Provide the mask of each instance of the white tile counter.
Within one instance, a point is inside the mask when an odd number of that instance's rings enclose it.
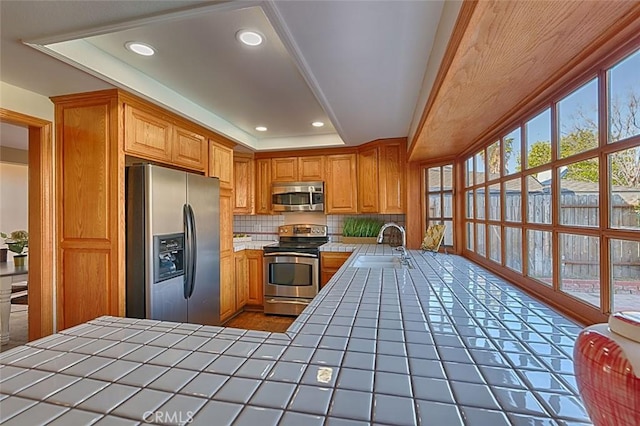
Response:
[[[245,250],[262,250],[264,246],[275,243],[275,241],[248,241],[246,242],[239,242],[233,243],[234,252]]]
[[[0,423],[13,424],[136,424],[143,421],[200,425],[348,425],[369,424],[406,425],[424,424],[445,425],[577,425],[590,423],[576,391],[571,354],[576,336],[581,327],[477,266],[457,256],[410,251],[414,269],[374,269],[349,267],[351,259],[342,267],[285,334],[122,318],[104,317],[0,354]],[[384,251],[384,246],[361,247],[357,252]]]

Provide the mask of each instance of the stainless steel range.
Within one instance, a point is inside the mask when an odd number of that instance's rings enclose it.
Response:
[[[328,242],[327,233],[327,227],[323,225],[298,224],[279,226],[279,242],[264,247],[264,266],[265,270],[264,289],[264,313],[269,314],[292,315],[298,315],[318,293],[320,280],[320,246]]]

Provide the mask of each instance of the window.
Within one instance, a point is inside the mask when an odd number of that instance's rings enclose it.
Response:
[[[454,199],[453,194],[453,165],[447,165],[427,168],[424,173],[426,193],[425,196],[427,203],[425,222],[425,228],[431,225],[438,224],[445,224],[445,230],[443,246],[453,246],[453,218],[454,208],[453,203]]]
[[[525,125],[527,151],[526,149],[526,162],[527,168],[533,168],[551,162],[551,116],[550,109],[547,109],[529,121]]]
[[[566,97],[558,103],[559,141],[559,158],[566,158],[598,147],[598,79],[594,79]]]
[[[547,287],[545,297],[552,290],[562,303],[579,303],[603,314],[618,310],[640,310],[640,72],[640,49],[607,68],[595,69],[574,87],[549,99],[546,105],[521,121],[508,123],[508,130],[487,137],[485,146],[462,160],[466,166],[465,199],[465,253],[492,269],[521,277],[530,289]]]

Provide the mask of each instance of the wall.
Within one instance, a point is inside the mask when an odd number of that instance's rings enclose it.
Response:
[[[8,234],[15,230],[28,230],[28,165],[24,164],[16,164],[0,162],[0,180],[2,183],[0,186],[0,231]],[[8,260],[10,263],[13,254],[9,250],[8,255]]]
[[[350,216],[365,217],[370,217],[378,219],[385,223],[390,222],[394,222],[404,226],[405,222],[405,215],[333,215],[289,213],[284,215],[265,216],[261,215],[250,216],[244,215],[238,215],[234,216],[234,223],[233,230],[234,234],[247,234],[251,236],[254,241],[276,241],[278,238],[277,231],[279,226],[286,224],[304,223],[319,224],[327,224],[329,237],[331,242],[340,242],[341,240],[343,223],[345,218]]]
[[[0,107],[32,116],[53,122],[54,120],[54,105],[47,97],[9,84],[4,82],[0,81]]]

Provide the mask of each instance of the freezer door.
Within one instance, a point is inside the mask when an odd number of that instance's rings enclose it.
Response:
[[[147,232],[148,244],[146,252],[150,255],[146,258],[147,268],[147,292],[146,309],[148,318],[180,322],[187,322],[187,300],[184,296],[184,276],[179,277],[154,284],[155,280],[153,268],[153,236],[161,234],[175,234],[184,232],[184,221],[183,208],[186,202],[187,173],[153,165],[147,165],[148,180],[148,218],[147,223],[149,227]]]
[[[196,261],[193,276],[193,284],[190,290],[191,295],[188,301],[188,322],[193,323],[211,325],[220,325],[220,290],[219,249],[219,179],[192,174],[187,174],[187,202],[190,206],[193,213],[192,225],[195,236],[191,241],[195,243],[193,249]]]

